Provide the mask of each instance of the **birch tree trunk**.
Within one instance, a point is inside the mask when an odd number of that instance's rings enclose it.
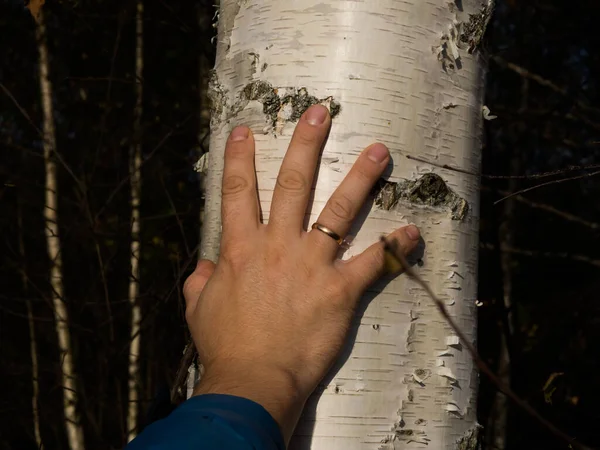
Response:
[[[84,450],[84,436],[77,409],[77,382],[73,358],[68,312],[64,297],[62,259],[60,248],[60,244],[57,209],[58,205],[57,167],[55,159],[56,149],[56,137],[52,102],[53,96],[52,84],[49,77],[49,61],[44,13],[40,11],[37,20],[36,38],[38,43],[39,59],[39,73],[42,109],[43,113],[43,150],[46,176],[45,183],[45,201],[44,214],[47,249],[50,265],[50,282],[52,290],[52,300],[60,359],[60,372],[63,394],[63,409],[69,449],[74,450]]]
[[[143,10],[143,0],[137,0],[136,29],[135,89],[136,103],[134,113],[134,124],[133,129],[134,139],[130,154],[130,171],[131,219],[130,277],[129,288],[129,300],[131,307],[130,345],[129,354],[128,389],[127,442],[133,440],[137,434],[137,420],[139,416],[140,362],[140,327],[142,318],[140,305],[138,301],[139,293],[139,280],[140,272],[139,268],[140,252],[140,212],[141,190],[141,166],[142,158],[141,153],[143,98]]]
[[[217,261],[220,235],[220,195],[225,139],[236,124],[249,124],[255,135],[259,193],[265,222],[268,218],[276,177],[297,120],[308,106],[319,102],[330,106],[334,122],[321,162],[307,225],[314,221],[363,148],[377,140],[389,146],[394,162],[353,232],[353,243],[343,257],[348,259],[397,227],[413,222],[421,228],[425,243],[419,273],[447,304],[456,321],[474,342],[476,338],[476,296],[479,208],[479,183],[484,65],[477,49],[493,8],[493,2],[397,0],[364,1],[350,0],[221,0],[216,67],[210,86],[213,104],[202,257]],[[351,337],[341,359],[308,402],[290,448],[340,450],[377,449],[475,449],[477,444],[476,401],[478,378],[473,363],[421,287],[405,276],[372,287],[362,302]]]

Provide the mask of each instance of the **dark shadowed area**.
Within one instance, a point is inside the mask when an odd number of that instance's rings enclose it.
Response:
[[[193,165],[208,148],[209,118],[208,81],[214,58],[214,0],[144,1],[144,76],[135,78],[136,0],[47,0],[43,8],[46,25],[54,119],[56,123],[58,217],[64,277],[64,297],[69,314],[81,415],[87,450],[122,448],[126,439],[127,379],[131,308],[129,301],[131,221],[129,153],[133,143],[142,144],[141,252],[138,302],[142,309],[140,386],[142,414],[140,427],[170,412],[169,395],[188,338],[181,287],[196,263],[203,198]],[[600,446],[597,428],[600,418],[600,139],[600,40],[598,30],[600,3],[592,0],[499,0],[482,47],[489,64],[486,104],[495,119],[487,121],[482,173],[479,294],[479,351],[515,392],[566,433],[592,446]],[[34,427],[30,322],[34,324],[38,374],[40,431],[45,450],[67,449],[58,354],[44,222],[45,176],[36,24],[21,0],[1,0],[0,5],[0,307],[0,450],[37,449]],[[523,412],[498,400],[495,387],[482,376],[479,403],[484,449],[568,449]],[[134,134],[135,83],[144,85],[141,130]]]

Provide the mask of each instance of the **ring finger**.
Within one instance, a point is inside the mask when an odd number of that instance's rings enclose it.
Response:
[[[367,148],[359,157],[348,174],[340,185],[335,191],[325,206],[318,219],[317,223],[344,238],[374,185],[384,171],[390,158],[388,149],[382,144],[377,143]],[[318,229],[313,229],[309,234],[309,238],[315,245],[319,252],[333,259],[337,253],[339,245],[332,235]]]

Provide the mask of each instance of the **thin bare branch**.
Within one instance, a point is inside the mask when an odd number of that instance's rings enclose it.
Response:
[[[495,205],[507,199],[517,195],[537,189],[543,187],[550,185],[555,184],[586,178],[592,177],[600,174],[600,170],[592,172],[576,176],[555,180],[549,181],[517,191],[506,196],[494,202],[494,206]]]
[[[24,117],[37,133],[41,139],[46,139],[44,132],[35,125],[30,117],[27,113],[25,109],[21,106],[17,100],[4,85],[0,81],[0,87],[13,103]],[[52,156],[56,157],[63,167],[69,174],[73,179],[78,187],[82,184],[71,169],[66,163],[58,152],[54,151]],[[40,16],[41,18],[41,11]]]
[[[173,128],[165,135],[148,155],[142,160],[140,168],[141,169],[169,139],[179,127],[184,125],[192,116],[190,114],[181,124]],[[129,174],[123,178],[107,198],[103,206],[99,210],[96,214],[94,218],[94,222],[96,222],[106,209],[113,199],[119,192],[129,181],[131,177],[131,174]]]
[[[91,172],[90,179],[93,178],[99,157],[103,144],[104,137],[106,132],[106,121],[110,108],[110,104],[112,88],[112,83],[114,72],[116,59],[120,46],[122,30],[124,23],[124,18],[121,14],[119,18],[119,24],[115,40],[108,77],[108,83],[106,91],[105,100],[106,107],[100,119],[100,133],[98,139],[98,143],[94,157],[94,161]]]
[[[574,165],[564,168],[545,172],[522,175],[498,175],[482,174],[480,178],[489,179],[537,179],[550,177],[574,171],[598,169],[600,168],[600,164],[589,164],[591,165],[579,166]],[[477,176],[477,173],[445,164],[440,164],[423,158],[410,155],[406,155],[406,158],[412,160],[428,164],[437,167],[473,176]]]
[[[133,79],[126,79],[110,77],[66,77],[65,80],[81,81],[90,82],[102,82],[119,83],[130,84],[137,83],[141,83],[141,80]]]
[[[43,446],[40,429],[39,398],[39,366],[37,350],[37,342],[32,303],[31,299],[27,299],[26,302],[30,344],[31,371],[32,385],[32,398],[31,398],[34,434],[37,447],[41,450]],[[24,230],[22,208],[20,202],[17,205],[17,210],[18,244],[21,261],[21,277],[23,293],[27,295],[29,286],[28,277],[25,270],[26,264],[26,253],[24,239]]]
[[[139,332],[142,319],[141,305],[139,300],[140,286],[139,280],[140,272],[141,241],[140,236],[140,211],[142,192],[142,178],[141,174],[142,156],[143,84],[138,82],[135,86],[136,103],[134,110],[134,121],[133,125],[134,141],[130,149],[129,160],[131,219],[130,270],[129,290],[128,295],[131,309],[130,330],[130,341],[128,371],[128,393],[127,397],[128,405],[126,428],[128,443],[136,437],[138,430],[138,419],[140,411],[141,377],[140,368],[141,336]],[[135,70],[136,78],[140,80],[143,78],[144,59],[143,55],[144,43],[144,0],[137,0],[136,23],[136,45]]]
[[[37,131],[38,135],[43,137],[43,133],[34,123],[26,111],[19,103],[17,100],[3,83],[0,82],[0,87],[3,91],[9,98],[33,128]]]
[[[500,380],[479,355],[474,345],[467,337],[453,319],[442,300],[435,294],[429,284],[425,282],[421,276],[413,269],[404,256],[399,242],[395,239],[389,240],[382,235],[381,240],[385,247],[386,252],[395,258],[400,263],[407,275],[417,282],[426,292],[433,301],[441,314],[457,335],[470,354],[480,371],[486,375],[498,389],[514,402],[519,407],[554,435],[568,443],[575,449],[584,450],[591,450],[591,448],[579,442],[574,438],[570,436],[543,417],[532,407],[518,396],[511,388],[503,384]]]
[[[548,204],[533,201],[521,195],[516,195],[511,198],[517,201],[532,208],[541,210],[557,216],[565,220],[570,221],[589,228],[593,230],[600,230],[600,223],[587,220],[583,218],[557,208]],[[482,186],[482,190],[493,191],[505,196],[510,195],[510,192],[502,190],[493,189],[486,186]]]
[[[554,252],[525,249],[500,244],[499,249],[503,252],[537,258],[548,258],[565,259],[589,264],[600,268],[600,260],[592,258],[588,256],[580,254],[574,254],[566,252]],[[499,248],[491,243],[481,243],[480,248],[488,250],[495,250]]]
[[[569,93],[568,89],[565,88],[558,85],[552,81],[545,78],[540,75],[534,73],[523,67],[508,61],[496,55],[491,58],[502,67],[509,69],[523,77],[527,78],[539,84],[548,88],[566,98],[572,101],[583,110],[594,112],[600,114],[600,110],[579,99],[573,98]]]
[[[190,254],[190,249],[186,237],[184,228],[178,212],[170,194],[164,182],[164,178],[161,173],[160,180],[161,184],[163,188],[168,201],[178,225],[186,251],[186,255],[189,256]]]
[[[580,166],[574,165],[561,169],[550,171],[538,173],[523,175],[482,175],[482,178],[489,179],[537,179],[550,177],[558,175],[565,173],[576,171],[597,169],[600,168],[600,164],[589,164],[591,165]]]

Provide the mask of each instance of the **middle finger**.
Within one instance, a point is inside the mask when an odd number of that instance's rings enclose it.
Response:
[[[355,218],[368,196],[373,186],[385,170],[390,158],[388,149],[385,145],[378,143],[367,148],[359,157],[348,174],[333,194],[325,206],[316,222],[337,234],[342,238],[347,234]],[[309,232],[309,238],[315,245],[318,252],[333,258],[337,255],[339,244],[334,238],[320,230],[315,229]]]
[[[328,132],[330,124],[330,117],[327,108],[322,105],[313,105],[302,116],[296,128],[292,139],[281,166],[274,191],[269,221],[269,227],[279,233],[284,234],[290,231],[300,234],[302,230],[303,221],[310,195],[319,155]]]

